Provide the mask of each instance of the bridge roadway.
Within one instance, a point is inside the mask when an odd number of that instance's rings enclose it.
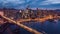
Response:
[[[13,20],[9,18],[2,15],[1,15],[3,18],[14,23],[15,24],[16,24],[26,30],[32,33],[37,34],[44,34],[40,32],[39,32],[36,30],[28,27],[22,24],[20,24],[20,23]],[[22,21],[21,20],[21,22],[22,22]]]

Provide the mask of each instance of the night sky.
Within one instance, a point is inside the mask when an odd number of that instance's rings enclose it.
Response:
[[[7,8],[14,8],[18,9],[22,8],[26,8],[27,4],[28,6],[29,4],[30,8],[59,8],[60,10],[60,0],[0,0],[0,8],[6,7]]]

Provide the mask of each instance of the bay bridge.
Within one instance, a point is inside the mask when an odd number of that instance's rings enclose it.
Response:
[[[15,24],[16,24],[22,28],[34,34],[44,34],[32,28],[26,26],[20,23],[22,22],[34,20],[35,21],[43,22],[49,19],[57,18],[57,17],[53,17],[52,15],[47,16],[43,18],[39,18],[31,19],[22,19],[15,21],[9,18],[2,15],[0,15],[2,18],[6,20],[14,23]],[[10,32],[9,28],[8,29]],[[59,18],[60,17],[58,17],[58,18]],[[12,33],[11,32],[11,34],[12,34]]]

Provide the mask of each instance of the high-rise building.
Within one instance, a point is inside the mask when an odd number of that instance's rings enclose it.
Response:
[[[24,18],[29,18],[30,17],[30,13],[31,9],[30,11],[29,6],[27,6],[27,7],[24,11]]]

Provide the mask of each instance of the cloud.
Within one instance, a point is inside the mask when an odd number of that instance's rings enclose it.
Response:
[[[9,3],[16,4],[21,4],[25,3],[25,0],[0,0],[0,4],[1,3],[4,5]]]
[[[60,0],[46,0],[42,2],[41,1],[41,5],[45,5],[56,4],[60,4]]]
[[[0,4],[1,6],[0,7],[5,7],[9,8],[7,7],[11,8],[12,7],[13,8],[20,7],[25,3],[27,2],[24,0],[0,0]],[[24,6],[23,5],[23,7],[24,7]]]
[[[7,7],[12,8],[10,7],[15,8],[26,8],[27,5],[31,5],[29,6],[33,8],[37,7],[46,7],[48,5],[53,4],[60,4],[60,0],[0,0],[0,7]],[[46,6],[45,6],[45,5],[46,5]]]

